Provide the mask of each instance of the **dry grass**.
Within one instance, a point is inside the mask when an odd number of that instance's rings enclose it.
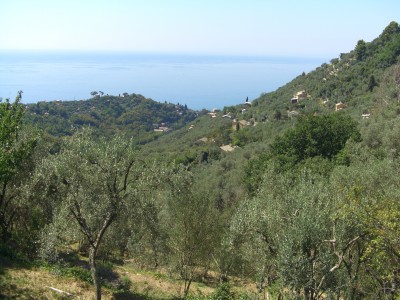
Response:
[[[118,274],[122,277],[127,276],[132,283],[132,289],[137,293],[147,296],[152,299],[170,299],[182,296],[183,292],[183,282],[177,278],[173,278],[166,270],[148,271],[141,270],[129,263],[122,266],[120,266],[115,269]],[[193,282],[191,288],[191,293],[206,295],[211,293],[215,288],[200,282]]]
[[[52,274],[48,271],[39,268],[25,269],[10,268],[3,270],[5,271],[0,280],[1,293],[4,298],[9,299],[66,299],[68,298],[66,294],[58,293],[49,288],[52,287],[66,292],[72,294],[74,299],[89,299],[93,298],[92,286],[86,283],[78,281],[72,278],[66,278]],[[103,291],[104,299],[112,299],[110,292],[106,290]]]
[[[93,285],[74,278],[65,277],[57,275],[44,268],[37,267],[28,269],[14,266],[10,266],[3,269],[0,275],[0,299],[94,299]],[[131,283],[130,290],[124,293],[118,293],[114,290],[102,287],[102,291],[103,299],[172,299],[181,296],[183,284],[181,280],[172,277],[165,271],[145,271],[138,268],[133,264],[128,263],[121,266],[114,266],[113,271],[122,280],[127,280],[128,278]],[[213,292],[217,280],[215,274],[211,273],[207,283],[197,282],[193,282],[191,288],[191,294],[197,294],[207,295]],[[234,286],[239,286],[242,291],[250,289],[254,291],[254,285],[252,289],[246,282],[234,282]],[[73,295],[73,297],[68,297],[67,294],[54,292],[50,287],[58,289]]]

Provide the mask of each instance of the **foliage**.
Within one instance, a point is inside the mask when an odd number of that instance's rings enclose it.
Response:
[[[4,102],[0,102],[0,194],[0,228],[1,240],[4,244],[12,238],[12,229],[17,227],[16,220],[23,215],[24,210],[28,208],[28,204],[21,202],[20,193],[20,187],[26,178],[23,178],[22,174],[29,171],[31,167],[29,163],[29,159],[33,152],[37,139],[28,133],[22,128],[22,124],[24,113],[23,105],[20,103],[22,91],[20,91],[14,102],[11,104],[7,98]],[[37,221],[34,210],[30,218]],[[32,224],[27,221],[25,227],[30,228]],[[18,237],[14,235],[14,242],[17,242]]]
[[[189,290],[197,269],[202,266],[207,267],[210,257],[213,253],[218,237],[217,212],[206,192],[194,192],[192,189],[192,175],[184,171],[170,177],[171,182],[170,187],[170,195],[167,201],[167,213],[169,241],[169,246],[171,250],[172,259],[184,282],[184,297],[188,294]]]
[[[365,41],[361,40],[359,40],[355,49],[355,57],[357,61],[361,61],[365,60],[366,56],[366,45]]]
[[[95,92],[91,92],[96,97],[83,101],[63,101],[43,102],[27,105],[26,122],[32,124],[45,131],[56,136],[69,135],[73,133],[73,128],[80,128],[83,126],[89,126],[98,129],[103,135],[110,136],[114,133],[118,132],[132,136],[140,135],[136,142],[142,142],[157,136],[153,131],[155,125],[160,126],[163,124],[171,129],[178,128],[194,119],[197,115],[193,110],[189,110],[186,106],[167,103],[160,103],[136,94],[126,95],[122,97],[105,95]]]
[[[37,172],[34,184],[41,184],[45,182],[48,193],[55,189],[59,201],[58,206],[54,207],[54,217],[63,227],[67,219],[72,218],[82,232],[89,247],[89,262],[97,298],[101,298],[100,285],[96,263],[97,253],[105,232],[112,223],[125,211],[127,206],[134,202],[131,186],[136,184],[137,179],[132,174],[139,166],[134,166],[135,160],[131,142],[116,136],[111,142],[105,139],[95,142],[90,136],[90,131],[83,130],[66,139],[60,152],[46,160]],[[44,245],[49,245],[49,242],[44,241]],[[54,237],[51,234],[45,236]],[[53,225],[58,224],[53,221]]]
[[[21,98],[21,93],[16,98],[14,103],[10,103],[8,98],[4,102],[0,102],[0,141],[1,145],[0,160],[0,166],[1,170],[0,175],[0,179],[4,184],[11,179],[26,158],[30,155],[35,144],[35,140],[27,140],[29,141],[22,140],[23,137],[21,131],[23,115],[24,115],[23,105],[20,104]]]
[[[331,114],[323,116],[312,116],[301,118],[293,129],[286,131],[283,137],[276,139],[271,146],[272,157],[273,155],[279,160],[282,156],[289,160],[292,164],[296,164],[308,158],[319,156],[328,159],[332,159],[344,148],[345,144],[350,137],[358,141],[360,137],[357,128],[357,124],[349,117],[344,116],[340,114]]]
[[[276,137],[270,147],[270,151],[250,161],[246,168],[246,181],[249,192],[254,193],[257,191],[261,177],[267,166],[273,162],[277,172],[293,169],[297,164],[301,163],[306,165],[313,159],[320,158],[322,164],[317,167],[318,172],[327,173],[331,168],[330,164],[324,162],[334,160],[335,158],[345,146],[346,142],[351,138],[356,141],[360,141],[360,134],[357,128],[357,123],[348,116],[340,114],[330,114],[321,116],[307,116],[299,118],[294,127],[289,129],[281,136]],[[321,167],[326,165],[326,172]],[[315,164],[311,163],[311,166]]]
[[[219,284],[217,288],[209,298],[211,299],[209,300],[231,300],[235,299],[234,294],[232,291],[231,285],[227,283],[221,283],[223,284]]]
[[[397,289],[393,289],[393,282],[398,280],[397,267],[399,260],[398,251],[400,250],[397,235],[398,237],[399,229],[397,222],[399,209],[398,204],[398,176],[399,170],[398,161],[394,162],[384,159],[385,160],[372,162],[367,169],[361,164],[355,164],[349,167],[344,170],[340,169],[335,172],[335,181],[343,186],[343,196],[346,200],[342,209],[342,214],[348,218],[353,220],[353,226],[360,228],[367,234],[362,258],[367,270],[369,270],[366,275],[377,281],[380,287],[373,290],[370,285],[364,288],[371,292],[376,293],[377,297],[385,294],[385,290],[391,293],[398,293]]]
[[[51,265],[43,265],[42,267],[49,270],[52,273],[59,276],[63,276],[68,277],[75,278],[88,283],[93,284],[93,280],[91,276],[90,270],[81,267],[75,266],[70,267],[61,265],[59,264],[53,264]]]

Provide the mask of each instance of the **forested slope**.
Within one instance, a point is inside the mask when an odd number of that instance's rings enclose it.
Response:
[[[56,136],[71,135],[74,129],[89,126],[98,130],[100,134],[110,136],[118,132],[137,139],[151,140],[158,135],[154,133],[154,129],[164,128],[165,131],[178,128],[197,117],[198,114],[195,111],[188,109],[186,105],[167,103],[160,103],[137,94],[131,94],[125,93],[121,96],[112,96],[96,93],[93,98],[87,100],[73,101],[65,101],[39,102],[35,104],[30,104],[26,106],[25,122],[51,134]]]

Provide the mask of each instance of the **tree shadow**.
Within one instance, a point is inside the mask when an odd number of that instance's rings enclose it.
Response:
[[[118,292],[113,294],[114,299],[121,300],[147,300],[149,299],[146,295],[138,294],[135,293],[130,291],[124,291],[122,292]]]

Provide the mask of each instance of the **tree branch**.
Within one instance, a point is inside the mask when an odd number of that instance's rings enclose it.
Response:
[[[72,206],[70,209],[70,210],[73,215],[79,224],[81,229],[81,230],[88,239],[89,243],[94,247],[95,247],[93,239],[90,228],[89,227],[86,222],[86,221],[81,214],[79,205],[75,200],[74,202],[74,206],[76,210],[76,213],[73,208]]]

